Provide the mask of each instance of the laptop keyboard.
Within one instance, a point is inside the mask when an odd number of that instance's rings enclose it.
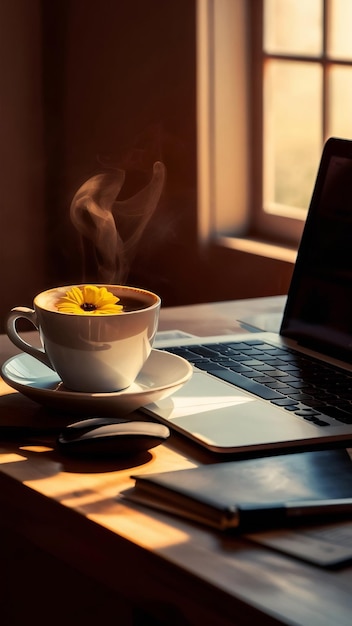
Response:
[[[167,351],[183,357],[199,369],[281,407],[321,427],[331,425],[326,416],[330,417],[338,423],[352,424],[352,373],[330,365],[286,347],[278,347],[260,340],[253,339],[243,342],[236,342],[195,345],[167,348]]]

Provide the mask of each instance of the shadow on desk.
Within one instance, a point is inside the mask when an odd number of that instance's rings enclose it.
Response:
[[[39,549],[14,532],[2,528],[0,523],[1,539],[0,602],[1,622],[4,626],[21,626],[34,623],[38,626],[95,626],[99,625],[134,626],[187,626],[189,623],[175,606],[160,602],[146,603],[142,606],[133,606],[115,592],[93,580]]]
[[[115,593],[105,588],[37,548],[18,535],[6,529],[1,532],[1,549],[0,600],[1,622],[4,626],[21,626],[34,623],[38,626],[78,626],[82,623],[86,626],[97,626],[97,624],[118,624],[122,626],[134,626],[133,610]]]

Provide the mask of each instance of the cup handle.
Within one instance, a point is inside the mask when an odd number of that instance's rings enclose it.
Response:
[[[47,355],[44,350],[34,346],[25,341],[17,332],[16,323],[18,319],[23,318],[27,319],[39,331],[36,314],[33,309],[26,307],[15,307],[8,313],[6,321],[6,326],[7,334],[11,341],[21,350],[27,353],[52,369],[53,368]]]

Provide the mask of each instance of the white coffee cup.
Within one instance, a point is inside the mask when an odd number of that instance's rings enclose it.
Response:
[[[78,309],[78,313],[58,311],[57,303],[72,287],[83,289],[83,285],[57,287],[40,293],[34,299],[34,308],[14,307],[7,316],[7,333],[12,342],[21,349],[56,371],[67,388],[74,391],[107,393],[122,390],[134,382],[150,354],[157,329],[161,301],[159,296],[145,289],[116,285],[95,285],[99,288],[104,287],[120,300],[117,304],[123,306],[122,312],[112,313],[97,315]],[[38,348],[30,344],[22,338],[17,330],[16,323],[21,317],[29,320],[39,331],[43,349]]]

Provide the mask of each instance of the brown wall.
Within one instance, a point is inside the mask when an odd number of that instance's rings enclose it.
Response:
[[[0,309],[0,320],[10,306],[31,301],[33,292],[42,287],[45,273],[45,264],[43,242],[44,204],[43,191],[45,164],[42,142],[41,61],[42,57],[40,19],[40,5],[38,1],[10,0],[0,3],[0,181],[0,276],[1,286]]]
[[[114,167],[126,169],[126,181],[118,199],[127,199],[148,182],[154,160],[163,160],[167,169],[167,180],[161,200],[142,237],[132,261],[128,282],[146,286],[159,292],[165,305],[269,295],[286,292],[292,265],[241,253],[198,248],[196,231],[197,187],[196,136],[196,91],[195,0],[30,0],[9,0],[1,5],[0,27],[7,36],[1,40],[3,120],[5,142],[2,146],[3,176],[1,247],[1,260],[4,295],[0,304],[0,319],[11,305],[30,304],[33,294],[45,287],[84,280],[99,281],[99,270],[91,246],[86,245],[86,272],[83,276],[80,240],[69,216],[70,202],[78,187],[90,176]]]

